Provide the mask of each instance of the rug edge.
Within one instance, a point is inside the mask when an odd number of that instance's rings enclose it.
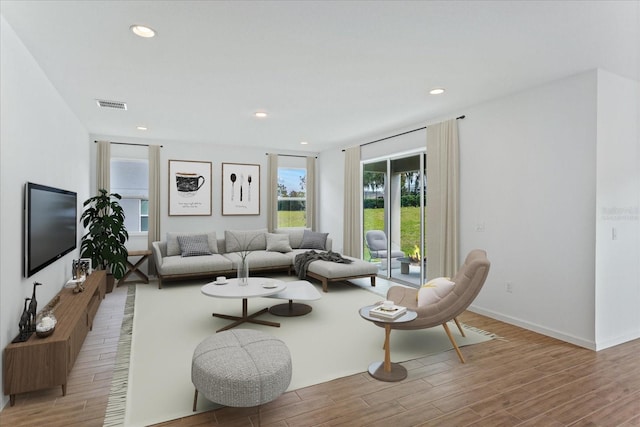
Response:
[[[135,301],[136,285],[128,285],[127,295],[124,308],[124,311],[116,357],[108,400],[104,418],[103,427],[114,427],[124,425],[126,410],[129,376],[129,372],[132,338],[133,324]]]

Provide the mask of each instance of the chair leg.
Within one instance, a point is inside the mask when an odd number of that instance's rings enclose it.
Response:
[[[196,388],[195,391],[193,406],[193,412],[197,411],[196,410],[198,394],[198,390]]]
[[[460,332],[463,337],[467,337],[466,336],[457,318],[455,318],[453,319],[457,326]]]
[[[460,360],[464,365],[465,361],[462,354],[453,337],[448,326],[446,322],[442,324],[444,328],[446,333],[450,340]]]

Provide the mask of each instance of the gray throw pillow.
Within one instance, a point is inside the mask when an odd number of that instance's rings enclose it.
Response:
[[[312,249],[325,250],[328,233],[313,232],[309,230],[305,230],[303,236],[300,248],[307,249]]]
[[[283,253],[293,251],[290,243],[289,236],[285,234],[266,233],[266,247],[267,251],[279,252]]]
[[[181,256],[185,257],[207,255],[211,255],[211,251],[209,250],[208,237],[205,235],[181,235],[177,237],[181,252]]]
[[[167,256],[176,256],[181,254],[180,246],[178,240],[178,236],[206,235],[208,239],[208,245],[210,253],[214,254],[218,254],[217,238],[215,232],[167,232]]]

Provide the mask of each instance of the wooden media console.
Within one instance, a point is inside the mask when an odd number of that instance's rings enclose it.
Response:
[[[40,338],[33,334],[27,341],[19,343],[10,343],[4,350],[3,372],[4,394],[10,396],[10,405],[14,406],[16,394],[54,387],[61,386],[63,395],[66,395],[67,377],[72,368],[86,336],[93,325],[93,320],[106,291],[106,271],[95,271],[86,278],[84,292],[74,293],[72,288],[64,288],[58,293],[59,301],[53,310],[57,321],[54,333],[46,338]]]

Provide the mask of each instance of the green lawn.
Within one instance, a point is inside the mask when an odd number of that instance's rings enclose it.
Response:
[[[408,254],[413,253],[416,245],[420,246],[420,209],[417,207],[401,207],[401,250]],[[384,230],[384,208],[376,208],[374,209],[364,209],[364,232],[371,230]],[[363,241],[365,259],[369,259],[369,253]]]
[[[278,228],[295,227],[306,227],[306,211],[278,211]]]
[[[420,211],[418,207],[401,207],[401,248],[406,254],[413,253],[415,246],[420,244]],[[306,223],[305,211],[279,211],[278,216],[278,228],[293,227],[305,227]],[[364,209],[364,231],[373,230],[382,230],[384,227],[384,208]],[[369,253],[363,241],[364,255],[364,259],[369,259]]]

